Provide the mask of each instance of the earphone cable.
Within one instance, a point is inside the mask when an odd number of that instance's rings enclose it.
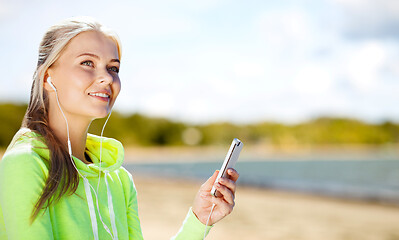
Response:
[[[61,107],[59,100],[57,91],[55,90],[57,104],[62,114],[64,119],[65,119],[67,131],[67,137],[68,151],[70,158],[71,161],[74,167],[78,173],[82,178],[83,179],[87,178],[81,174],[77,168],[75,163],[73,159],[72,152],[71,144],[70,139],[69,127],[67,119]],[[98,202],[98,196],[95,190],[89,182],[89,185],[93,190],[95,194],[96,198],[96,205],[100,220],[102,223],[105,229],[110,235],[113,240],[115,238],[107,226],[102,219],[99,209]],[[100,159],[101,159],[102,143],[102,138],[101,136],[100,145]],[[110,113],[109,115],[105,124],[106,124],[110,116]],[[98,190],[98,185],[97,187],[97,192]],[[104,124],[103,131],[105,126]],[[100,161],[100,166],[101,164],[101,160]],[[100,172],[99,175],[101,175]]]
[[[203,240],[205,240],[206,236],[207,228],[208,225],[212,214],[215,207],[215,204],[213,204],[209,215],[206,223],[204,233]]]
[[[99,189],[99,185],[101,177],[101,173],[100,170],[101,172],[102,162],[102,147],[103,133],[106,125],[112,113],[112,108],[104,124],[101,132],[100,141],[100,154],[99,163],[100,161],[99,167],[100,171],[99,172],[99,177],[97,187],[97,193]]]

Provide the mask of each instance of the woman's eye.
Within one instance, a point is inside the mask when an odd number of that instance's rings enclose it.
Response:
[[[93,65],[94,65],[92,61],[85,61],[80,64],[88,66],[93,67]]]
[[[114,66],[112,67],[110,67],[109,70],[117,73],[119,72],[119,68]]]

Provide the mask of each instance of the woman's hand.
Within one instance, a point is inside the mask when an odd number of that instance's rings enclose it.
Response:
[[[208,224],[208,225],[212,225],[219,221],[232,212],[235,204],[234,200],[235,198],[236,182],[239,176],[238,172],[232,168],[227,169],[228,178],[220,178],[218,182],[214,184],[217,190],[222,196],[217,198],[213,196],[210,192],[217,177],[219,171],[215,171],[215,172],[200,188],[195,198],[192,208],[193,212],[202,223],[206,224],[209,215],[213,204],[216,204]]]

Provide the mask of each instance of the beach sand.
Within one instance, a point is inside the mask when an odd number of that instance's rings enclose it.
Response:
[[[356,201],[343,200],[326,197],[308,195],[304,194],[244,187],[238,187],[236,198],[236,205],[233,213],[214,226],[207,238],[217,240],[223,239],[236,240],[248,239],[253,240],[394,240],[399,240],[399,207]],[[185,216],[201,183],[197,182],[159,178],[133,174],[135,183],[138,192],[139,212],[144,238],[148,240],[168,239],[178,231]]]

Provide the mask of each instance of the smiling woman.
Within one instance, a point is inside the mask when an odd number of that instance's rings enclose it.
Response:
[[[107,116],[111,109],[120,91],[121,86],[118,74],[120,62],[119,57],[118,48],[114,41],[100,32],[96,31],[88,31],[79,34],[70,41],[60,56],[49,68],[44,76],[51,76],[52,80],[56,87],[63,89],[58,93],[60,102],[63,103],[63,109],[67,115],[69,114],[82,119],[86,115],[86,121],[90,122],[95,118],[101,118]],[[59,116],[58,112],[59,108],[50,104],[49,118]],[[49,93],[50,98],[56,96],[46,83],[44,86]],[[51,122],[60,123],[57,121],[49,121]],[[72,122],[71,116],[68,120]]]
[[[121,88],[121,83],[118,75],[121,55],[120,42],[115,34],[90,18],[73,18],[53,26],[47,31],[40,45],[38,62],[33,81],[30,101],[21,128],[14,137],[0,163],[0,239],[143,239],[138,214],[137,195],[132,175],[121,165],[124,159],[124,150],[122,144],[114,139],[88,134],[88,129],[93,119],[109,117],[113,106]],[[205,225],[209,215],[209,223],[213,225],[231,212],[234,206],[234,196],[238,174],[233,168],[228,171],[229,178],[222,178],[215,186],[222,196],[218,198],[211,196],[210,192],[217,176],[217,172],[203,184],[199,190],[180,230],[172,239],[200,239],[212,228]]]

